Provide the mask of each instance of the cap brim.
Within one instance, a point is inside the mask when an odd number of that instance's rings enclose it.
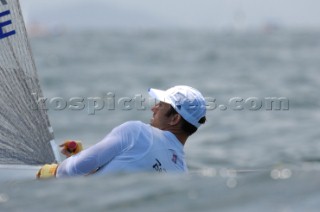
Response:
[[[173,103],[169,100],[171,99],[167,96],[165,91],[157,89],[151,88],[149,88],[148,91],[149,95],[154,98],[160,101],[170,104]]]

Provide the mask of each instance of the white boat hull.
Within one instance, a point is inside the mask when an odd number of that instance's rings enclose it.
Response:
[[[36,179],[36,175],[41,166],[23,165],[0,165],[0,182],[8,182],[18,180],[29,180]]]

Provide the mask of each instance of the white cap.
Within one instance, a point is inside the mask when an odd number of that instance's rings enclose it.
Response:
[[[180,85],[182,86],[175,86],[165,91],[152,88],[149,88],[148,93],[149,91],[150,96],[158,100],[169,104],[187,121],[193,125],[198,128],[200,125],[199,120],[206,115],[206,103],[204,98],[200,92],[192,87],[186,86]]]

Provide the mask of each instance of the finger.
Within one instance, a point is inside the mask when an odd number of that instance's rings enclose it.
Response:
[[[58,146],[62,147],[66,145],[66,144],[70,142],[70,140],[67,140],[65,141],[61,144]]]
[[[67,157],[70,157],[72,155],[69,153],[70,152],[65,149],[64,149],[60,151],[62,152],[61,153]]]
[[[41,169],[40,168],[36,175],[37,178],[40,178],[41,173]]]

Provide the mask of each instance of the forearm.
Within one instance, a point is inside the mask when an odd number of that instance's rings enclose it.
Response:
[[[99,164],[95,155],[89,151],[88,150],[84,150],[84,151],[66,159],[60,164],[59,165],[57,170],[56,175],[57,178],[74,176],[78,176],[85,175],[90,173],[98,168],[99,168]]]
[[[86,175],[96,171],[99,168],[107,164],[127,146],[120,141],[118,136],[109,135],[101,141],[93,146],[79,153],[68,158],[62,162],[59,166],[57,170],[56,177],[60,178],[61,177],[77,176]]]

